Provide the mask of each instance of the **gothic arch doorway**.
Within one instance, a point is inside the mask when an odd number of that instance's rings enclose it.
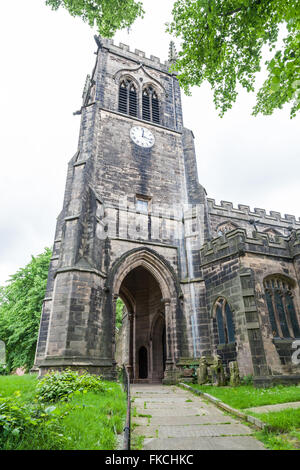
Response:
[[[177,297],[172,276],[164,264],[154,256],[147,252],[129,253],[128,258],[124,257],[115,270],[112,284],[114,299],[121,297],[126,307],[127,313],[124,317],[125,324],[121,327],[127,331],[126,335],[121,335],[123,339],[122,345],[116,336],[117,361],[119,365],[125,363],[129,369],[132,382],[144,382],[151,383],[160,382],[164,379],[169,380],[175,368],[176,326],[175,318]],[[118,352],[123,350],[123,355]]]
[[[162,299],[162,293],[158,282],[150,272],[144,266],[137,266],[126,275],[120,287],[119,296],[125,300],[128,306],[128,299],[131,299],[127,324],[127,345],[128,351],[126,355],[128,360],[132,380],[136,382],[142,381],[153,382],[161,382],[164,376],[166,357],[165,314]],[[122,348],[126,353],[126,346],[123,344]]]

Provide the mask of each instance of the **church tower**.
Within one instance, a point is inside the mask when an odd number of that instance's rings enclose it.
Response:
[[[252,211],[246,204],[234,208],[232,203],[223,201],[218,205],[208,197],[198,180],[193,134],[183,123],[179,82],[169,66],[177,59],[174,45],[170,46],[169,61],[164,63],[154,56],[147,57],[141,50],[130,51],[124,43],[117,46],[110,40],[95,37],[97,45],[96,64],[84,87],[78,150],[69,163],[63,207],[58,218],[37,347],[35,365],[43,376],[47,371],[71,368],[102,375],[108,379],[115,378],[118,364],[127,366],[132,381],[174,383],[182,377],[192,380],[192,367],[198,367],[200,356],[202,367],[211,374],[210,366],[223,364],[228,377],[230,368],[238,366],[241,376],[253,375],[256,385],[300,381],[300,359],[294,350],[300,342],[300,221],[293,216],[256,208]],[[124,307],[122,325],[116,315],[120,298]]]
[[[35,363],[42,375],[49,370],[71,367],[114,377],[116,365],[116,302],[119,296],[124,304],[122,359],[130,371],[132,380],[140,380],[173,382],[179,357],[199,357],[201,352],[210,351],[205,309],[199,305],[203,288],[199,275],[199,248],[207,238],[208,232],[205,190],[199,185],[192,132],[183,127],[180,91],[176,75],[170,72],[171,61],[163,63],[156,57],[147,58],[141,50],[130,51],[128,45],[115,46],[112,40],[95,37],[98,48],[95,68],[87,79],[84,89],[78,150],[69,163],[63,207],[58,219],[46,293],[43,308]]]

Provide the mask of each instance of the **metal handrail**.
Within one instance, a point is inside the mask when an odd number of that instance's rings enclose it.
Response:
[[[124,430],[124,437],[123,450],[130,450],[131,432],[131,408],[130,387],[130,380],[128,372],[124,364],[123,367],[123,383],[124,391],[127,392],[127,407],[126,420]]]

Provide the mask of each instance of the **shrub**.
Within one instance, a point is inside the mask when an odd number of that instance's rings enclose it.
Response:
[[[66,440],[63,436],[60,420],[65,416],[66,412],[64,414],[54,413],[57,410],[55,406],[45,408],[40,404],[31,405],[20,402],[20,392],[15,392],[14,397],[0,397],[0,448],[8,450],[19,449],[47,449],[56,450],[63,449],[65,444]]]
[[[0,364],[0,376],[3,375],[8,375],[8,370],[6,366],[7,365]]]
[[[67,370],[63,372],[55,372],[47,374],[44,378],[41,379],[37,386],[37,391],[36,398],[41,402],[55,402],[59,400],[64,401],[68,401],[75,392],[81,393],[80,392],[86,393],[87,391],[102,392],[106,391],[106,386],[101,377],[88,374],[88,373],[79,374],[77,371]]]
[[[245,385],[250,386],[248,385],[253,385],[253,377],[250,373],[249,375],[243,376],[241,379],[241,385]]]

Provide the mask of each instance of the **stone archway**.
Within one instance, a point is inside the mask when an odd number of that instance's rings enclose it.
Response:
[[[175,357],[177,340],[176,335],[176,312],[178,301],[178,295],[172,274],[161,260],[147,250],[139,250],[126,254],[115,268],[112,281],[113,299],[120,297],[124,302],[128,311],[127,319],[126,352],[124,361],[130,372],[131,380],[135,382],[144,381],[151,382],[174,381]],[[147,374],[143,371],[147,362]],[[144,356],[142,368],[139,364]],[[143,352],[141,357],[141,347]]]

